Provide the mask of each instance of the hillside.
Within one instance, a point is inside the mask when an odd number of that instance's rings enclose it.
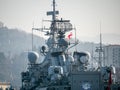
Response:
[[[19,54],[21,52],[31,50],[32,47],[31,42],[32,44],[31,34],[25,32],[17,29],[8,29],[7,27],[4,27],[0,28],[0,47],[3,47],[1,48],[0,49],[1,52],[5,52],[6,54],[8,53]],[[37,36],[34,36],[34,47],[37,47],[42,44],[40,43],[45,41],[44,40],[44,39]]]
[[[5,82],[3,81],[11,82],[14,86],[18,86],[17,87],[21,85],[20,75],[22,71],[25,71],[28,62],[27,61],[27,56],[26,51],[32,50],[31,49],[32,47],[31,42],[32,42],[31,38],[31,34],[25,32],[17,29],[9,29],[6,27],[0,27],[0,70],[1,68],[0,73],[0,81]],[[44,43],[44,39],[34,35],[34,48],[37,49],[43,45]]]

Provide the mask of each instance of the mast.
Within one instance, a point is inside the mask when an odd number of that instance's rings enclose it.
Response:
[[[100,38],[99,47],[96,47],[96,53],[97,51],[99,55],[98,58],[99,67],[101,67],[103,64],[102,58],[103,54],[102,41],[101,26],[101,21],[100,23]]]
[[[101,21],[100,23],[100,39],[99,48],[98,53],[99,51],[99,66],[101,67],[103,65],[102,56],[103,49],[102,48],[102,39],[101,26]]]
[[[52,11],[48,11],[47,14],[48,15],[52,15],[52,21],[51,25],[50,36],[51,34],[54,42],[55,44],[55,37],[56,31],[57,31],[55,27],[56,27],[56,15],[59,14],[59,11],[56,11],[55,7],[56,3],[55,0],[53,0],[53,3],[52,7],[53,5],[53,10]]]
[[[56,3],[55,0],[53,0],[53,11],[49,11],[48,10],[47,15],[52,15],[52,19],[51,30],[53,30],[54,32],[55,29],[56,17],[57,14],[59,14],[59,11],[56,11],[55,7]]]
[[[55,31],[56,19],[55,6],[55,0],[53,0],[53,9],[52,22],[53,26],[52,30],[54,42],[55,44]]]
[[[101,21],[100,24],[100,45],[99,49],[100,49],[99,54],[99,58],[100,68],[102,65],[102,40],[101,27]]]
[[[53,21],[54,23],[56,19],[55,16],[56,18],[55,13],[55,0],[53,0]]]

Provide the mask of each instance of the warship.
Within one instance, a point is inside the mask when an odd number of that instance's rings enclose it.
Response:
[[[116,84],[115,83],[115,69],[113,66],[105,67],[99,66],[98,68],[94,67],[90,67],[90,62],[92,62],[91,58],[90,53],[85,51],[81,52],[77,51],[78,50],[72,51],[69,50],[69,49],[74,47],[79,43],[75,38],[75,42],[73,43],[72,44],[69,40],[73,34],[71,33],[68,35],[68,39],[65,38],[67,32],[71,32],[72,31],[70,30],[75,30],[69,20],[58,19],[57,16],[59,13],[60,12],[56,10],[56,4],[55,0],[53,0],[52,8],[53,10],[47,12],[47,15],[51,15],[52,16],[52,20],[50,20],[51,24],[49,29],[43,28],[32,28],[32,30],[37,30],[46,32],[45,36],[46,35],[50,37],[47,40],[46,45],[42,46],[40,50],[40,55],[43,55],[44,57],[43,61],[41,63],[37,63],[36,61],[39,56],[39,54],[37,52],[33,51],[29,51],[28,54],[28,59],[29,61],[27,71],[21,73],[21,78],[22,84],[20,90],[120,90],[120,85]]]

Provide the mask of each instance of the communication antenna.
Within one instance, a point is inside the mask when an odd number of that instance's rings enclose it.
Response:
[[[101,26],[101,20],[100,23],[100,38],[99,47],[96,47],[96,50],[94,51],[98,52],[99,55],[98,58],[99,67],[103,66],[103,59],[102,61],[103,54],[103,50],[102,43],[102,39]]]
[[[32,52],[33,50],[33,33],[34,27],[34,23],[33,21],[32,32]]]
[[[103,62],[102,59],[102,54],[103,50],[102,45],[102,40],[101,27],[101,21],[100,23],[100,40],[99,47],[96,47],[96,52],[98,52],[99,56],[99,61],[98,59],[99,67],[101,67]]]
[[[100,66],[102,66],[102,51],[103,53],[102,46],[102,40],[101,27],[101,20],[100,23],[100,45],[99,58]]]

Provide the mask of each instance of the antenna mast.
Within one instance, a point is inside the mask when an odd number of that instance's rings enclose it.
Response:
[[[101,27],[101,21],[100,23],[100,40],[99,53],[99,63],[101,68],[102,64],[102,51],[103,53],[102,46],[102,40]]]
[[[55,0],[53,0],[53,23],[56,19],[55,14]]]
[[[96,47],[96,52],[98,52],[99,56],[99,61],[98,59],[99,67],[101,67],[103,63],[102,58],[103,55],[102,54],[103,50],[102,45],[102,40],[101,27],[101,21],[100,24],[100,40],[99,47]]]
[[[100,66],[102,66],[102,51],[103,53],[102,46],[102,40],[101,27],[101,21],[100,24],[100,47],[99,56]]]

